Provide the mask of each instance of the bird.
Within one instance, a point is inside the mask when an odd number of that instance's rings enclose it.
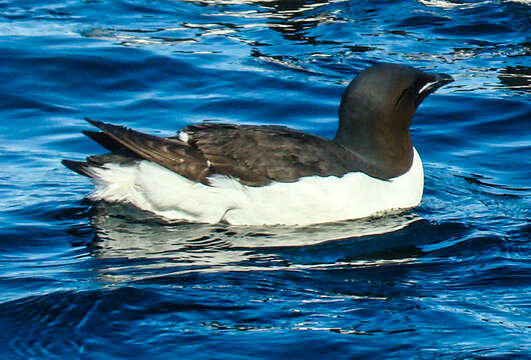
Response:
[[[87,136],[111,152],[106,154],[88,156],[85,161],[61,160],[67,168],[92,179],[95,189],[87,198],[97,201],[126,203],[169,220],[205,223],[227,223],[235,225],[290,225],[301,226],[384,215],[391,211],[414,208],[421,203],[424,185],[424,174],[421,158],[412,143],[409,128],[416,109],[427,96],[454,79],[444,73],[429,73],[406,65],[387,63],[377,63],[363,70],[348,84],[341,98],[338,114],[338,128],[334,138],[328,139],[283,126],[205,122],[188,125],[178,132],[176,136],[162,137],[143,133],[123,126],[87,119],[98,131],[81,131]]]

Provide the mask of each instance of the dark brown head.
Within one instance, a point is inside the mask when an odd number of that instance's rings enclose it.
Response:
[[[350,83],[343,94],[339,111],[339,128],[334,140],[357,155],[371,167],[375,169],[373,176],[380,178],[391,178],[405,173],[410,167],[412,161],[413,149],[409,133],[409,127],[416,109],[426,97],[440,87],[453,81],[451,76],[444,74],[429,74],[408,66],[392,64],[381,63],[364,70]]]

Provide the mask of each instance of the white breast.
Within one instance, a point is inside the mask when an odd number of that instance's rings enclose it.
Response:
[[[211,223],[215,223],[223,220],[238,225],[284,224],[289,225],[302,225],[360,218],[395,209],[410,208],[420,204],[423,191],[423,169],[421,160],[415,148],[412,167],[407,173],[387,181],[377,180],[359,172],[346,174],[342,177],[305,177],[294,183],[273,183],[260,187],[243,186],[235,179],[217,175],[211,178],[211,187],[191,181],[167,169],[149,161],[140,161],[134,165],[107,164],[105,168],[92,168],[95,191],[90,195],[90,199],[123,202],[130,203],[139,208],[169,219]]]

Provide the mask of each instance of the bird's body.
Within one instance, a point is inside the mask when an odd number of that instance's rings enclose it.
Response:
[[[168,219],[176,219],[195,222],[216,223],[222,221],[239,225],[281,224],[292,225],[302,225],[328,222],[366,217],[385,210],[408,208],[419,205],[423,191],[423,172],[421,160],[415,150],[413,165],[408,172],[389,181],[376,179],[361,172],[353,172],[340,176],[305,176],[294,182],[273,182],[263,186],[251,186],[242,184],[235,178],[218,174],[210,177],[208,185],[188,179],[153,162],[144,160],[125,164],[110,163],[102,167],[92,167],[90,174],[95,184],[95,191],[90,195],[90,199],[128,203]]]
[[[420,203],[423,190],[423,176],[422,163],[409,138],[409,124],[416,108],[427,95],[451,80],[449,76],[427,74],[405,66],[380,64],[362,72],[347,88],[341,102],[339,128],[336,137],[330,140],[283,127],[205,123],[186,127],[175,137],[164,138],[148,135],[124,127],[88,120],[103,132],[85,132],[85,134],[111,151],[110,154],[87,157],[87,162],[63,161],[66,166],[77,172],[92,178],[95,184],[95,191],[90,195],[91,199],[127,203],[169,219],[214,223],[222,221],[243,225],[278,224],[301,225],[359,218],[389,210],[414,207]],[[380,84],[388,76],[391,84]]]

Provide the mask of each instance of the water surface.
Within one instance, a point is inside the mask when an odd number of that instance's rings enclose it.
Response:
[[[2,359],[90,359],[365,358],[450,359],[531,357],[530,245],[531,145],[531,4],[527,1],[239,1],[235,0],[175,1],[108,0],[71,1],[0,0],[0,268],[0,350]],[[419,108],[412,127],[412,138],[425,164],[425,195],[419,209],[383,218],[301,227],[240,227],[225,225],[171,224],[126,206],[90,203],[82,198],[92,190],[90,182],[59,165],[62,158],[80,159],[103,150],[79,132],[89,128],[83,117],[118,123],[154,134],[170,135],[183,126],[205,120],[255,124],[281,124],[329,138],[335,135],[338,101],[345,86],[361,70],[378,61],[405,63],[427,71],[451,73],[457,81],[432,94]]]

